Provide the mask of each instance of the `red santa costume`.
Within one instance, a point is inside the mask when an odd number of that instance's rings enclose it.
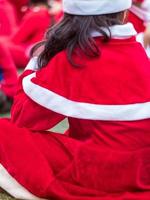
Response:
[[[27,6],[27,5],[29,1],[30,0],[9,0],[14,7],[15,9],[15,11],[17,18],[18,23],[20,23],[20,21],[21,21],[24,14],[24,12],[22,12],[22,8],[25,6]]]
[[[4,119],[0,119],[0,164],[0,186],[18,199],[27,199],[31,200],[42,199],[73,200],[116,200],[131,199],[142,200],[149,199],[150,195],[150,85],[150,72],[149,61],[141,45],[134,40],[136,33],[131,23],[123,25],[117,25],[110,27],[112,38],[108,44],[104,44],[99,33],[95,32],[92,33],[98,46],[101,50],[101,57],[93,59],[88,59],[81,51],[81,59],[75,56],[74,59],[85,64],[85,67],[79,68],[75,68],[67,61],[66,51],[59,52],[42,70],[37,70],[37,58],[33,58],[20,78],[17,93],[13,107],[11,121]],[[129,8],[131,4],[130,0],[123,1],[117,0],[115,4],[109,0],[103,1],[103,5],[97,0],[88,2],[83,0],[78,0],[78,8],[76,5],[77,0],[65,0],[64,11],[68,13],[77,14],[83,12],[88,15],[92,15],[92,13],[102,14],[116,12]],[[64,135],[46,131],[67,117],[69,121],[69,135]]]
[[[148,20],[147,17],[149,15],[147,11],[148,10],[146,10],[141,7],[142,3],[145,1],[143,0],[133,0],[133,2],[134,4],[135,2],[135,6],[133,3],[132,8],[130,9],[129,16],[129,20],[132,24],[133,23],[135,28],[138,33],[143,32],[145,29],[144,21],[145,22]],[[140,5],[140,6],[136,6],[136,4],[139,5]]]
[[[51,23],[49,11],[47,7],[45,6],[34,6],[28,11],[24,17],[20,26],[18,30],[12,37],[11,41],[7,42],[7,46],[8,46],[13,59],[17,67],[20,67],[25,68],[26,65],[29,60],[29,53],[34,44],[42,40],[45,32],[50,25]]]
[[[137,32],[139,33],[137,37],[137,41],[139,41],[144,47],[143,40],[143,36],[144,36],[143,34],[145,30],[147,25],[150,21],[150,0],[133,0],[134,4],[135,3],[130,10],[129,15],[129,21],[134,24],[134,26]],[[147,48],[146,51],[148,56],[150,57],[150,48]]]
[[[10,36],[15,31],[17,26],[16,22],[16,18],[14,10],[11,4],[6,0],[0,0],[0,36]]]
[[[0,82],[0,90],[2,90],[7,97],[13,98],[16,92],[17,76],[17,71],[12,59],[9,51],[6,46],[1,43],[0,44],[0,68],[2,73],[2,77],[3,77],[1,81]]]

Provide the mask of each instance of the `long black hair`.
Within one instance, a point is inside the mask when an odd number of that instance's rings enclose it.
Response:
[[[72,56],[74,52],[75,54],[76,49],[79,48],[83,51],[86,56],[91,57],[96,57],[100,56],[100,51],[96,44],[95,40],[94,39],[91,34],[92,30],[99,32],[103,36],[103,40],[104,42],[108,42],[111,37],[111,33],[109,27],[113,25],[122,24],[124,13],[125,12],[120,12],[118,13],[95,16],[79,16],[67,14],[64,14],[64,16],[62,20],[57,24],[48,30],[45,36],[45,40],[37,44],[32,50],[31,54],[34,55],[34,54],[37,50],[39,48],[43,45],[43,49],[42,51],[38,57],[38,64],[39,68],[46,66],[51,59],[58,53],[63,50],[66,50],[68,59],[71,64],[78,67],[78,63],[74,63]],[[108,30],[107,32],[104,30]],[[108,33],[109,30],[109,35]]]
[[[48,5],[48,0],[29,0],[29,5],[36,4],[43,4]]]

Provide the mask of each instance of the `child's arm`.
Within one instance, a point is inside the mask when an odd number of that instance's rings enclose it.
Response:
[[[44,131],[49,129],[53,127],[58,123],[64,119],[65,117],[48,109],[45,108],[34,101],[29,97],[26,95],[23,89],[23,79],[34,73],[35,73],[35,71],[30,69],[28,69],[19,77],[18,91],[14,101],[14,104],[11,111],[11,120],[15,123],[20,127],[25,127],[35,131]],[[43,96],[41,96],[42,99],[46,98]],[[30,63],[33,62],[32,60]],[[51,99],[48,100],[51,101]],[[42,76],[42,71],[41,74]],[[57,78],[57,73],[56,76]]]

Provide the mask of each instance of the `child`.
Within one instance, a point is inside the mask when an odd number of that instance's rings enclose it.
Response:
[[[135,28],[139,34],[138,35],[137,40],[142,43],[145,48],[147,51],[148,56],[150,57],[150,49],[146,49],[150,46],[150,0],[133,0],[134,3],[131,9],[130,10],[129,17],[129,21],[133,23]]]
[[[24,17],[17,31],[12,37],[10,41],[6,41],[6,45],[8,46],[14,62],[17,67],[20,68],[25,68],[25,67],[29,60],[29,52],[33,45],[43,39],[44,35],[45,32],[50,25],[51,23],[49,10],[48,5],[48,0],[30,0],[29,5],[29,9],[25,16]]]
[[[0,43],[0,79],[0,114],[5,113],[10,111],[10,108],[12,104],[13,100],[13,98],[16,92],[17,78],[17,71],[10,54],[8,48],[2,43]]]
[[[131,8],[131,0],[118,0],[114,2],[109,0],[64,0],[64,17],[60,23],[56,25],[47,32],[45,41],[34,48],[34,54],[44,44],[44,48],[38,57],[33,58],[20,78],[17,92],[11,114],[11,120],[0,119],[0,186],[9,193],[19,199],[32,199],[83,200],[96,200],[149,199],[150,195],[150,102],[150,72],[149,61],[141,45],[135,41],[136,32],[130,23],[124,24],[127,9]],[[63,135],[47,131],[67,117],[69,121],[69,133]]]
[[[9,35],[13,34],[17,27],[16,20],[15,12],[14,11],[13,7],[9,2],[8,0],[0,0],[0,36],[11,36]]]

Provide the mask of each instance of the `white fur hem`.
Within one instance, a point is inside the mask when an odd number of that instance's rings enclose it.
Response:
[[[0,163],[0,187],[6,191],[7,192],[14,197],[18,199],[31,200],[42,200],[42,199],[35,196],[28,191],[15,180],[7,171]]]

